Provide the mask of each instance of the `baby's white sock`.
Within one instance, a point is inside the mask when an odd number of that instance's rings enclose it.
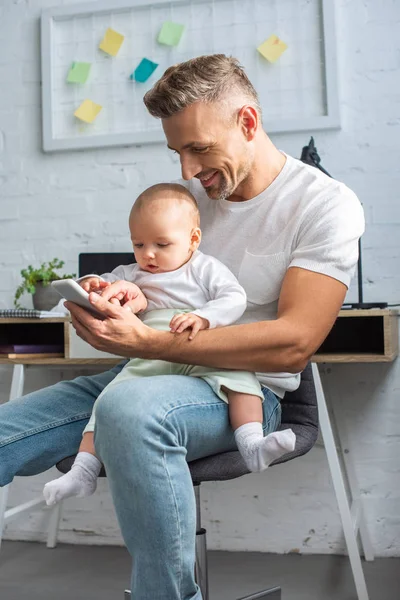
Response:
[[[63,499],[71,496],[84,497],[91,495],[95,492],[97,485],[97,479],[101,469],[101,462],[92,454],[85,452],[79,452],[70,471],[59,478],[49,482],[44,487],[43,494],[48,506],[53,505]]]
[[[234,434],[238,449],[246,464],[250,471],[255,472],[259,472],[265,470],[272,462],[285,454],[294,450],[296,438],[294,432],[290,429],[274,432],[264,437],[261,423],[255,422],[251,422],[243,425],[236,429]]]

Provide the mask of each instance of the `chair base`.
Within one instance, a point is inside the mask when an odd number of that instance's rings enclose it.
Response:
[[[281,600],[282,596],[281,595],[281,588],[275,586],[275,588],[258,592],[241,598],[237,600],[265,600],[263,599],[272,600]]]
[[[269,590],[265,590],[239,599],[237,600],[265,600],[263,599],[272,600],[281,600],[281,588],[274,588]],[[131,600],[131,593],[129,590],[125,590],[124,596],[124,600]]]

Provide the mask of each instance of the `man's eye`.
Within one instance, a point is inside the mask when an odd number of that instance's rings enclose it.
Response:
[[[194,147],[192,148],[193,152],[198,153],[204,153],[208,151],[209,149],[209,147],[202,147],[200,148]]]

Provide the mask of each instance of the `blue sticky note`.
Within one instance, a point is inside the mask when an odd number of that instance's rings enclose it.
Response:
[[[143,58],[135,70],[130,76],[130,79],[143,83],[149,78],[158,66],[158,63],[153,62],[147,58]]]

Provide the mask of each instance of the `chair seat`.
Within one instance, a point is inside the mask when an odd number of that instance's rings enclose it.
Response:
[[[314,445],[318,435],[318,413],[316,396],[311,367],[310,363],[301,375],[301,382],[299,388],[293,392],[286,393],[285,397],[281,400],[282,414],[281,424],[279,430],[291,428],[296,436],[296,445],[294,451],[283,456],[271,464],[274,465],[289,461],[308,452]],[[250,473],[238,451],[232,451],[210,456],[190,462],[189,467],[194,485],[205,481],[222,481],[237,478]],[[60,472],[66,473],[70,470],[76,455],[61,460],[56,466]],[[106,476],[104,468],[100,471],[100,476]]]

